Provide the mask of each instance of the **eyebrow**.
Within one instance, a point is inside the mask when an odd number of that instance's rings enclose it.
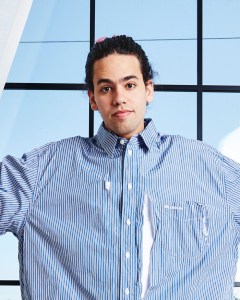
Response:
[[[120,82],[124,82],[132,79],[136,79],[139,80],[139,78],[137,76],[133,75],[129,75],[120,79]],[[113,83],[113,81],[109,79],[105,78],[102,78],[97,81],[97,85],[101,84],[102,83]]]

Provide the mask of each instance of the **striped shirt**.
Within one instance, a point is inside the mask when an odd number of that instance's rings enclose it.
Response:
[[[92,138],[75,137],[48,144],[24,155],[20,160],[8,155],[0,165],[0,234],[10,231],[19,239],[20,281],[23,300],[60,300],[95,299],[99,300],[140,299],[143,295],[145,300],[226,300],[233,299],[233,287],[237,258],[237,250],[240,234],[240,166],[204,143],[177,136],[159,134],[151,120],[146,120],[146,125],[143,131],[129,140],[118,137],[101,126],[96,136]],[[145,219],[144,208],[147,201],[150,217]],[[145,275],[141,272],[145,267]]]

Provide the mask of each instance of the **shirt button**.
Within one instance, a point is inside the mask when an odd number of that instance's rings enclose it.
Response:
[[[125,294],[128,295],[129,295],[130,292],[128,288],[125,289]]]
[[[126,222],[128,226],[132,223],[131,222],[130,219],[127,219]]]
[[[128,151],[128,155],[131,156],[132,154],[132,150],[130,148]]]
[[[121,145],[124,145],[125,143],[124,139],[121,139],[120,142]]]
[[[131,190],[132,188],[132,184],[130,183],[128,183],[128,189]]]
[[[127,251],[126,254],[126,258],[129,259],[130,257],[130,252]]]
[[[106,181],[105,184],[105,189],[109,191],[110,190],[110,186],[112,184],[108,181]]]

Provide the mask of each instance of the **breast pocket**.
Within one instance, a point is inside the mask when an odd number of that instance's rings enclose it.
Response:
[[[160,241],[164,250],[171,255],[186,258],[196,257],[202,255],[208,244],[208,213],[206,205],[195,202],[185,202],[183,205],[175,202],[160,204],[156,205],[155,210],[156,215],[159,224],[158,229],[158,234],[160,234]]]

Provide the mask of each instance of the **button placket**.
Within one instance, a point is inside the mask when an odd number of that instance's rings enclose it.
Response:
[[[133,151],[131,143],[127,143],[124,158],[124,165],[123,163],[124,169],[123,171],[124,175],[124,179],[123,183],[124,187],[123,190],[125,191],[123,195],[124,195],[123,203],[125,208],[123,210],[124,215],[123,216],[124,223],[125,239],[123,247],[122,258],[126,262],[123,262],[124,270],[124,279],[122,287],[122,293],[125,294],[126,299],[133,293],[134,295],[134,283],[132,273],[134,269],[134,265],[133,267],[135,257],[132,257],[134,251],[131,237],[132,231],[135,229],[130,227],[131,224],[134,224],[133,217],[132,213],[135,211],[133,207],[134,203],[132,198],[134,194],[133,195],[134,182],[132,181],[134,177],[133,166]],[[133,286],[133,292],[131,290]],[[121,143],[121,139],[119,142]]]

